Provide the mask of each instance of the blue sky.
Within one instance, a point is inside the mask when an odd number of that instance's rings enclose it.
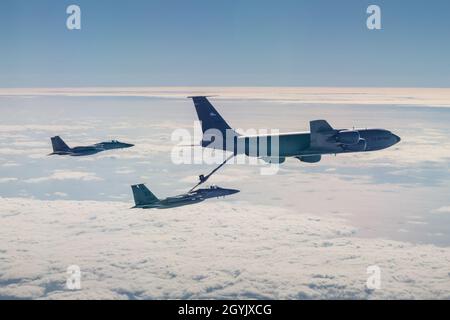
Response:
[[[210,0],[109,1],[103,0],[43,0],[39,1],[3,0],[0,5],[0,87],[117,86],[389,86],[450,87],[450,2],[442,0],[426,1],[390,1],[372,0],[320,1]],[[82,31],[70,31],[66,29],[66,6],[77,3],[82,9]],[[381,6],[383,31],[369,31],[366,27],[366,9],[370,3]]]

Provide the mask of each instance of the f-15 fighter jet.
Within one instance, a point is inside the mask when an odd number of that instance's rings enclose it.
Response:
[[[56,136],[51,138],[53,149],[53,153],[48,155],[57,155],[80,156],[86,156],[95,154],[103,151],[115,149],[129,148],[135,146],[132,144],[125,143],[114,140],[107,142],[103,142],[88,146],[79,146],[71,148],[58,136]]]
[[[143,183],[138,185],[133,185],[132,188],[135,204],[133,208],[150,209],[165,209],[189,205],[198,203],[211,198],[216,198],[228,196],[239,192],[239,190],[231,189],[226,189],[215,186],[211,186],[210,188],[198,189],[184,194],[163,199],[158,199]]]

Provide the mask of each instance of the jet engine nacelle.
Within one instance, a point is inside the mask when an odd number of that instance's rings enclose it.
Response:
[[[344,148],[346,151],[357,152],[365,151],[367,146],[367,143],[365,139],[360,139],[358,143],[357,144],[349,145],[344,145]]]
[[[321,155],[313,155],[309,156],[303,156],[295,157],[299,160],[306,163],[316,163],[321,161]]]
[[[360,139],[360,135],[358,131],[354,131],[346,130],[345,131],[341,131],[337,134],[336,139],[337,142],[346,145],[355,145],[359,143]]]

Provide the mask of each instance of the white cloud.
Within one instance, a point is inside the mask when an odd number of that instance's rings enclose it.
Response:
[[[0,251],[3,257],[0,273],[0,297],[62,299],[66,298],[109,299],[144,298],[148,299],[255,298],[295,299],[356,298],[370,299],[389,298],[403,299],[420,298],[450,299],[450,284],[448,271],[450,249],[378,239],[363,239],[355,236],[355,230],[336,218],[321,218],[273,207],[250,205],[244,202],[212,201],[197,205],[162,211],[130,210],[130,203],[110,202],[44,201],[14,198],[1,198]],[[74,264],[80,266],[82,273],[82,291],[69,291],[64,288],[67,267]],[[367,277],[366,270],[369,265],[378,265],[382,272],[382,290],[370,292],[365,287]]]
[[[46,177],[30,178],[23,181],[29,183],[37,183],[49,181],[54,180],[60,181],[65,180],[70,180],[93,181],[99,181],[103,179],[95,175],[97,174],[91,172],[75,171],[55,170],[52,174]]]
[[[8,162],[7,162],[1,165],[3,167],[16,167],[21,165],[15,162],[10,161]]]
[[[24,140],[26,141],[9,141],[5,143],[0,144],[3,145],[11,147],[31,148],[49,147],[49,142],[45,141],[46,142],[42,141]]]
[[[89,126],[77,125],[64,125],[42,124],[2,124],[0,127],[0,132],[4,133],[17,132],[29,131],[34,132],[38,131],[49,132],[59,133],[60,132],[66,132],[69,130],[85,130],[90,128]]]
[[[450,213],[450,206],[443,206],[445,207],[441,207],[433,211],[433,212],[438,213],[446,213],[444,214]]]
[[[61,192],[54,192],[53,195],[60,197],[66,197],[68,196],[67,193]]]
[[[120,174],[127,175],[131,174],[135,172],[136,171],[132,169],[127,167],[120,167],[122,168],[118,168],[115,172],[116,174]]]
[[[22,149],[11,148],[7,147],[3,148],[0,147],[0,155],[11,156],[25,156],[29,158],[35,158],[33,159],[41,158],[45,158],[50,151],[49,149],[30,148]]]
[[[5,178],[0,178],[0,183],[6,183],[18,181],[18,179],[14,177],[7,177]]]

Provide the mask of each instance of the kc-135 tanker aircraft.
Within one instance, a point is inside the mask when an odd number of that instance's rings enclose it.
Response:
[[[283,163],[287,158],[292,157],[307,163],[315,163],[321,160],[322,155],[343,153],[375,151],[385,149],[399,143],[401,138],[386,129],[358,129],[354,130],[344,129],[335,129],[325,120],[310,121],[310,132],[302,132],[284,133],[276,135],[263,135],[247,136],[241,135],[231,128],[208,100],[206,96],[196,96],[192,97],[198,117],[202,125],[203,137],[201,143],[202,147],[217,149],[233,152],[234,155],[243,154],[252,157],[258,157],[269,163]]]

